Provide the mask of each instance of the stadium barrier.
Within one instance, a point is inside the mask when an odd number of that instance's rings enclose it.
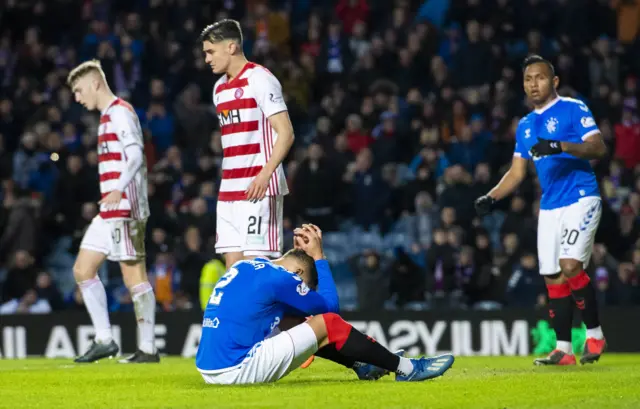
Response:
[[[546,320],[546,312],[537,310],[502,310],[498,311],[441,311],[355,312],[343,313],[344,317],[358,329],[365,332],[393,350],[403,348],[411,355],[425,354],[432,355],[451,351],[458,356],[481,355],[524,355],[548,353],[555,346],[555,334]],[[94,332],[85,312],[65,312],[48,315],[10,315],[0,316],[0,358],[46,357],[51,358],[72,358],[87,350]],[[157,313],[156,329],[156,345],[160,352],[167,355],[195,357],[201,332],[201,314],[193,312]],[[610,352],[640,352],[640,344],[635,342],[640,334],[640,329],[635,324],[640,313],[640,308],[609,308],[601,312]],[[135,351],[137,338],[136,324],[132,313],[116,313],[111,315],[113,333],[124,354]],[[584,326],[573,330],[574,350],[580,353],[585,336]]]

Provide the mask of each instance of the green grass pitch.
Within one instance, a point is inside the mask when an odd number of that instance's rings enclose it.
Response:
[[[256,386],[212,386],[204,384],[191,359],[164,358],[159,365],[122,365],[111,359],[92,364],[78,365],[66,360],[29,359],[25,360],[0,360],[0,408],[66,408],[189,408],[258,408],[325,409],[340,408],[387,409],[396,408],[517,409],[524,408],[547,409],[569,409],[640,408],[640,355],[607,354],[595,365],[568,367],[534,367],[530,357],[460,357],[444,377],[422,383],[394,383],[392,375],[375,382],[358,381],[353,372],[318,358],[309,369],[299,369],[278,383]]]

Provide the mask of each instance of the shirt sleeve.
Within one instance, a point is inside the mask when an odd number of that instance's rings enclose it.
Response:
[[[131,145],[139,145],[140,147],[144,147],[142,131],[137,115],[133,112],[123,107],[118,110],[114,119],[112,113],[112,119],[117,130],[117,136],[125,148]]]
[[[327,301],[317,292],[310,289],[297,275],[293,274],[281,273],[283,275],[276,281],[274,295],[276,301],[286,305],[307,315],[314,315],[324,313],[328,311]]]
[[[281,84],[280,83],[275,76],[265,71],[260,71],[250,77],[251,84],[255,94],[256,103],[267,118],[282,111],[286,111],[287,107],[284,101]]]
[[[524,140],[523,135],[524,132],[531,132],[529,127],[525,130],[526,126],[524,122],[520,122],[516,130],[515,145],[514,152],[514,156],[523,158],[524,159],[531,159],[531,157],[526,146],[523,141]]]
[[[336,286],[332,276],[329,263],[325,260],[317,260],[315,263],[318,274],[318,287],[317,292],[325,301],[327,309],[321,313],[333,312],[334,313],[339,313],[339,298]],[[303,312],[291,307],[285,309],[286,314],[296,316],[303,316],[308,315]]]
[[[337,290],[328,261],[326,260],[319,260],[315,262],[318,275],[318,286],[317,293],[324,299],[327,306],[327,312],[339,313],[339,299]]]
[[[135,175],[140,169],[143,163],[143,152],[141,147],[136,144],[131,144],[125,147],[126,165],[118,180],[117,190],[123,192],[133,179]]]
[[[591,136],[600,132],[592,113],[586,104],[581,101],[573,105],[572,115],[571,120],[573,128],[576,133],[580,138],[583,141]]]

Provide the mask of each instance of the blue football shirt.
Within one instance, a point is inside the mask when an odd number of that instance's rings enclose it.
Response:
[[[539,158],[532,158],[530,151],[531,147],[536,144],[538,138],[565,142],[580,143],[590,136],[599,132],[591,111],[583,102],[572,98],[559,97],[543,108],[535,110],[522,118],[518,125],[516,133],[516,142],[514,155],[527,159],[533,159],[542,191],[540,209],[548,210],[567,206],[573,204],[583,197],[600,196],[598,185],[594,172],[588,160],[579,158],[564,152],[556,155],[550,155]]]

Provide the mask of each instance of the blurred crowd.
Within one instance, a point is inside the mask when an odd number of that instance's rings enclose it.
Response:
[[[148,268],[163,310],[200,308],[200,292],[224,269],[214,253],[216,196],[222,155],[219,128],[210,102],[214,78],[196,41],[201,27],[227,16],[242,21],[246,57],[267,67],[281,80],[297,139],[285,165],[291,193],[285,200],[285,230],[288,238],[294,225],[306,220],[322,227],[344,308],[487,308],[544,306],[546,302],[544,284],[537,271],[536,240],[539,188],[534,169],[514,196],[501,202],[497,211],[481,220],[474,214],[473,201],[497,182],[510,163],[518,119],[529,111],[522,89],[521,60],[535,52],[553,61],[560,79],[560,94],[584,100],[591,107],[611,154],[606,160],[594,162],[605,204],[589,271],[606,305],[640,304],[640,120],[638,111],[640,60],[640,1],[634,0],[6,0],[0,7],[0,238],[0,313],[84,308],[70,269],[84,231],[96,213],[99,198],[96,147],[98,116],[76,104],[64,81],[69,70],[86,59],[99,58],[114,92],[134,105],[144,130],[151,213],[147,236]],[[133,308],[116,266],[109,263],[98,273],[108,285],[111,311]]]

